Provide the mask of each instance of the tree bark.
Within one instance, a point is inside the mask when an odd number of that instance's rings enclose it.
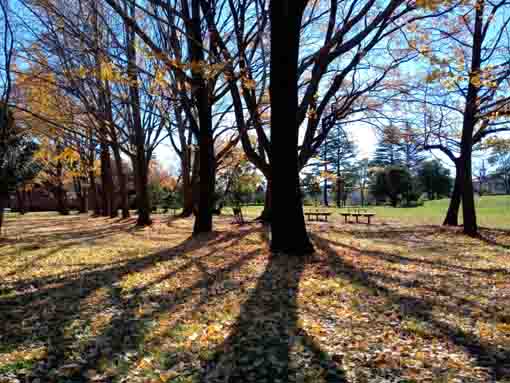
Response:
[[[0,237],[2,234],[3,225],[4,219],[4,215],[5,209],[7,205],[8,199],[9,198],[7,190],[7,185],[5,185],[0,179]]]
[[[461,164],[461,159],[458,159],[456,163],[456,173],[454,187],[451,197],[449,207],[445,219],[443,223],[444,226],[458,226],[458,217],[462,196],[462,187],[463,189],[462,180],[462,167],[466,165]]]
[[[23,215],[26,213],[25,196],[24,190],[20,190],[18,189],[16,190],[17,204],[18,205],[17,207],[19,211],[20,214]]]
[[[190,173],[190,161],[183,161],[183,165],[186,164],[186,169],[183,168],[183,211],[180,216],[183,217],[189,217],[193,214],[194,198],[194,188],[198,187],[197,176],[199,172],[199,160],[195,157],[193,161],[193,169]]]
[[[114,154],[118,179],[119,183],[120,199],[120,204],[122,212],[122,218],[125,219],[129,218],[130,214],[129,212],[128,187],[127,183],[128,183],[127,177],[122,166],[122,160],[121,156],[120,151],[117,145],[112,145],[112,149]]]
[[[473,137],[474,129],[477,122],[476,116],[478,112],[478,107],[477,105],[479,88],[470,80],[467,91],[461,140],[461,157],[464,163],[462,182],[462,204],[464,233],[470,236],[476,236],[478,232],[474,199],[474,193],[472,179],[472,150],[474,142]],[[471,73],[476,74],[480,73],[483,36],[483,26],[484,2],[480,2],[479,7],[476,7],[472,51]]]
[[[207,233],[212,231],[212,223],[214,183],[214,152],[212,130],[212,116],[211,105],[209,101],[209,91],[207,82],[201,73],[201,69],[195,67],[192,71],[192,80],[194,88],[193,95],[198,109],[199,129],[199,137],[198,137],[200,152],[199,156],[200,166],[200,193],[198,210],[194,225],[193,235],[197,235],[201,233]],[[191,0],[191,18],[188,24],[188,32],[190,36],[190,55],[192,62],[200,63],[204,61],[203,42],[201,28],[200,5],[200,0]]]
[[[101,212],[99,201],[97,193],[97,188],[94,171],[90,169],[89,174],[89,185],[90,201],[94,212],[92,213],[96,216],[100,216]]]
[[[140,94],[138,84],[138,69],[136,61],[137,57],[135,43],[135,33],[133,29],[126,24],[127,36],[128,36],[127,47],[128,76],[130,80],[129,93],[130,103],[132,115],[134,134],[135,154],[133,162],[135,173],[136,195],[136,200],[138,213],[137,226],[147,226],[152,224],[150,213],[150,198],[148,188],[148,172],[149,160],[145,148],[145,133],[142,123]],[[129,7],[130,17],[135,18],[135,3],[131,3]]]
[[[274,253],[283,253],[299,255],[313,252],[314,248],[309,239],[305,224],[300,189],[298,155],[298,133],[299,129],[297,117],[298,105],[297,72],[301,23],[306,1],[300,0],[286,0],[276,1],[272,0],[270,5],[271,35],[271,69],[270,73],[271,114],[272,192],[273,212],[271,230],[272,234],[271,243],[271,248]]]
[[[111,159],[108,145],[105,143],[101,143],[101,152],[100,156],[101,164],[101,171],[102,193],[102,216],[107,217],[115,217],[114,212],[113,202],[114,196],[114,189],[111,164]]]
[[[136,200],[138,217],[137,220],[137,226],[148,226],[152,224],[150,208],[150,198],[147,185],[148,183],[148,167],[145,161],[145,151],[143,151],[143,155],[136,156],[133,165],[135,172]]]

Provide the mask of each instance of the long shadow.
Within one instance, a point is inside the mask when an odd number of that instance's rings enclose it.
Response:
[[[434,267],[451,271],[456,271],[460,273],[469,274],[483,273],[487,274],[498,273],[508,273],[509,271],[504,268],[484,268],[466,267],[458,265],[454,265],[437,260],[429,260],[425,259],[411,258],[400,255],[382,251],[376,251],[362,250],[361,248],[336,241],[328,240],[332,244],[350,250],[358,252],[377,258],[382,259],[391,263],[406,264],[428,265]]]
[[[447,323],[439,320],[434,317],[433,311],[435,303],[432,299],[424,298],[419,299],[415,297],[398,293],[378,283],[371,275],[349,263],[343,261],[327,239],[313,235],[315,245],[322,250],[327,258],[329,268],[332,272],[355,281],[372,290],[376,291],[398,307],[402,315],[425,321],[434,327],[441,335],[466,351],[477,363],[481,367],[485,368],[488,372],[492,382],[510,378],[510,349],[496,347],[483,342],[475,336],[459,328],[453,327]]]
[[[214,234],[197,239],[188,239],[176,247],[142,257],[105,267],[96,268],[56,279],[35,279],[23,281],[25,285],[38,287],[19,296],[0,297],[0,334],[7,334],[8,338],[2,340],[4,348],[14,350],[24,346],[28,346],[35,340],[40,343],[43,339],[47,350],[47,358],[18,378],[37,377],[48,379],[48,372],[60,368],[68,362],[67,355],[72,354],[78,345],[76,339],[70,338],[65,329],[76,320],[87,321],[106,309],[116,313],[101,333],[79,346],[89,358],[67,376],[74,382],[90,381],[85,372],[98,367],[101,357],[115,358],[121,356],[123,352],[138,347],[143,340],[145,329],[140,323],[152,317],[146,315],[140,318],[138,322],[132,322],[140,303],[139,295],[154,284],[149,283],[124,296],[114,284],[129,274],[142,272],[156,263],[168,261],[203,247],[212,248],[204,257],[215,254],[214,245],[226,243],[233,245],[254,230],[246,230],[240,233]],[[256,256],[259,252],[252,252],[234,261],[213,275],[198,280],[191,286],[181,288],[164,295],[150,295],[151,300],[157,301],[161,306],[158,310],[151,312],[150,316],[174,310],[196,293],[204,288],[223,273],[227,273],[239,267],[246,261]],[[86,314],[81,311],[80,304],[103,287],[109,291],[109,300],[106,305],[98,305]],[[154,283],[173,277],[178,271],[191,267],[196,261],[191,259],[176,270],[168,273]],[[112,340],[106,347],[107,354],[100,350],[105,348],[104,339]],[[21,313],[26,320],[20,320]]]
[[[510,249],[510,244],[500,242],[492,237],[492,234],[497,234],[507,236],[505,237],[510,238],[510,230],[498,229],[492,229],[480,228],[479,239],[487,244],[491,246],[499,247],[503,249]]]
[[[242,382],[246,381],[263,382],[277,382],[304,381],[304,376],[312,365],[316,367],[326,382],[345,382],[345,375],[342,369],[322,351],[316,341],[299,326],[297,301],[299,280],[308,259],[279,254],[271,257],[264,273],[259,279],[256,287],[245,302],[229,336],[215,351],[214,356],[205,364],[201,382]]]

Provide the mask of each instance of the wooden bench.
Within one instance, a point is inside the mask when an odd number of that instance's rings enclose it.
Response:
[[[316,217],[315,221],[319,221],[319,217],[324,217],[324,220],[322,221],[326,222],[328,221],[328,217],[332,214],[328,212],[306,212],[304,213],[307,217],[307,220],[310,221],[314,221],[312,218],[312,217]]]
[[[352,216],[353,217],[355,218],[357,224],[358,222],[359,224],[359,217],[366,217],[369,225],[371,224],[371,218],[375,216],[375,213],[341,213],[345,220],[345,223],[348,223],[348,218]]]

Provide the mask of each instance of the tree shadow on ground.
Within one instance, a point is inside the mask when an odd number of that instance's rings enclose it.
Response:
[[[317,235],[312,235],[315,245],[325,256],[329,271],[335,274],[349,279],[385,297],[388,302],[396,306],[404,317],[408,317],[424,321],[431,325],[438,333],[442,337],[465,350],[469,356],[473,358],[480,367],[486,369],[492,382],[510,378],[510,349],[496,346],[482,342],[475,334],[467,332],[459,327],[454,327],[448,323],[437,318],[433,312],[436,303],[433,298],[417,298],[413,296],[404,294],[384,286],[385,274],[379,275],[372,272],[367,272],[344,260],[333,247],[335,244],[328,240]]]
[[[46,381],[64,376],[72,382],[86,382],[92,380],[87,371],[99,370],[105,358],[109,360],[121,360],[128,351],[137,351],[144,341],[147,323],[162,313],[176,312],[184,303],[195,295],[202,296],[205,289],[247,261],[258,256],[259,251],[254,251],[233,259],[230,263],[213,273],[205,274],[191,285],[182,287],[168,293],[151,294],[147,297],[140,296],[153,286],[186,270],[193,267],[203,259],[214,256],[218,250],[217,245],[232,246],[257,229],[252,229],[234,233],[215,233],[197,238],[189,238],[175,247],[141,257],[83,269],[78,272],[56,277],[36,278],[20,281],[10,288],[18,294],[0,296],[0,331],[3,350],[17,350],[38,344],[44,346],[46,354],[42,360],[28,368],[16,378],[28,381],[39,379]],[[145,269],[182,256],[186,260],[155,280],[139,286],[127,294],[117,285],[123,278],[134,273],[143,273]],[[78,323],[87,323],[106,313],[110,318],[97,334],[81,341],[69,335],[69,328]],[[106,290],[106,298],[96,305],[84,304],[89,300],[96,300],[96,295]],[[148,298],[155,309],[141,314],[140,307]],[[187,259],[186,255],[198,249],[208,249],[202,256]],[[78,363],[72,359],[72,354],[87,355],[86,359]],[[113,377],[104,377],[101,382],[113,381]],[[128,364],[136,364],[140,360],[133,360]]]
[[[310,257],[303,258],[279,254],[272,255],[266,268],[249,297],[242,305],[240,314],[227,339],[217,347],[213,357],[205,364],[201,382],[277,382],[304,381],[305,377],[328,382],[345,382],[345,374],[339,365],[341,361],[327,355],[320,347],[316,341],[299,326],[297,297],[299,282],[303,271]]]

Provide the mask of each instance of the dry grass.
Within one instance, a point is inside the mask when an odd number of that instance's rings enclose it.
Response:
[[[74,216],[32,215],[7,221],[7,235],[0,244],[0,382],[17,379],[44,382],[279,382],[510,382],[510,238],[505,231],[484,231],[484,239],[468,239],[456,231],[431,226],[311,224],[310,229],[318,252],[311,258],[269,257],[267,230],[258,224],[234,226],[228,216],[216,219],[214,234],[191,239],[192,220],[176,219],[166,223],[161,216],[152,228],[137,230],[132,222]]]

